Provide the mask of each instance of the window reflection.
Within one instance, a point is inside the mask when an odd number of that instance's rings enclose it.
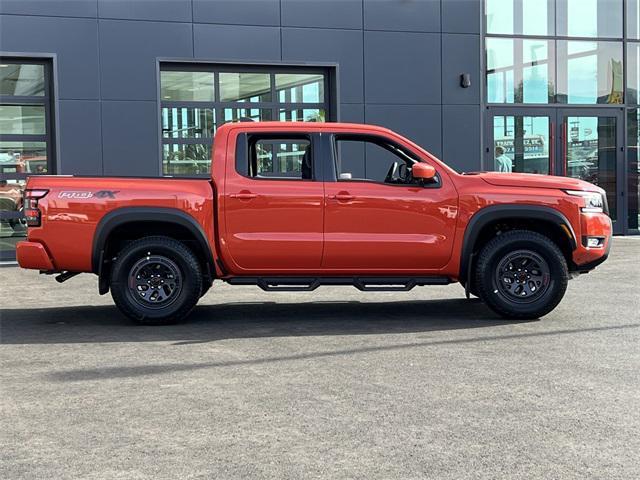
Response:
[[[220,73],[220,100],[223,102],[267,102],[271,100],[270,75],[265,73]]]
[[[214,74],[210,72],[184,71],[163,71],[161,74],[161,94],[162,100],[171,101],[214,101]]]
[[[44,65],[29,64],[5,63],[3,60],[0,64],[0,95],[15,96],[45,96],[45,88]]]
[[[550,163],[549,147],[550,131],[550,121],[548,116],[520,116],[504,115],[506,116],[493,116],[494,160],[493,165],[489,166],[490,170],[507,173],[511,172],[548,174]]]
[[[163,172],[167,175],[199,175],[206,174],[210,171],[211,159],[211,144],[163,144]]]
[[[558,102],[574,104],[618,104],[623,103],[623,75],[622,44],[618,42],[586,41],[569,41],[563,40],[557,42],[558,48]]]
[[[281,109],[279,112],[279,120],[282,121],[315,122],[325,122],[325,111],[322,109],[296,108],[298,109]]]
[[[39,135],[43,135],[46,133],[45,106],[18,105],[0,105],[0,134],[16,134]]]
[[[557,16],[556,23],[558,36],[618,38],[622,37],[622,14],[623,7],[622,0],[557,0]]]
[[[46,142],[0,141],[0,174],[25,173],[33,174],[44,173],[48,173],[47,156],[47,149]]]
[[[640,224],[640,189],[639,185],[640,179],[640,109],[629,109],[627,115],[627,157],[628,163],[627,167],[628,175],[628,228],[633,229],[638,229]]]
[[[626,24],[627,28],[626,32],[627,38],[636,39],[640,39],[640,0],[626,0]]]
[[[214,112],[212,109],[204,108],[175,107],[171,108],[164,107],[162,110],[162,133],[164,138],[195,138],[212,137],[215,132]]]
[[[490,34],[512,34],[535,35],[553,35],[553,0],[485,0],[486,32]]]
[[[319,103],[324,102],[324,79],[323,75],[315,74],[276,74],[276,89],[280,103]]]
[[[518,39],[486,38],[487,56],[487,94],[489,103],[547,103],[552,101],[554,93],[554,76],[553,72],[554,62],[553,42],[545,40],[533,39]]]
[[[638,93],[640,90],[640,44],[636,43],[627,43],[627,89],[626,94],[627,96],[626,101],[630,104],[639,104],[639,98]]]

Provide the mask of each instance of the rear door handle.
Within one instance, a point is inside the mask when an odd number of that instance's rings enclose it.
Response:
[[[231,194],[229,198],[233,198],[243,200],[248,200],[256,198],[258,195],[252,193],[248,191],[242,191],[240,192],[235,194]]]
[[[348,193],[340,193],[333,195],[329,196],[330,199],[332,199],[340,201],[350,201],[355,200],[356,197]]]

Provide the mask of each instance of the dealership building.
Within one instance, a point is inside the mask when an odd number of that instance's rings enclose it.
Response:
[[[11,259],[15,242],[24,237],[20,193],[28,175],[49,174],[135,176],[205,176],[209,173],[212,136],[222,123],[241,120],[334,121],[380,124],[407,136],[459,171],[496,170],[572,176],[603,186],[606,191],[616,234],[638,234],[640,31],[640,0],[48,0],[1,0],[0,13],[0,259]]]

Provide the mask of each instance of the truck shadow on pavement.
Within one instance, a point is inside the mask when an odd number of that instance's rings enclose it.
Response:
[[[196,308],[184,323],[166,326],[139,326],[128,320],[113,306],[81,306],[38,309],[6,309],[1,312],[0,344],[38,344],[169,341],[179,345],[208,342],[226,339],[297,336],[352,335],[414,333],[447,330],[480,328],[519,322],[500,319],[479,300],[450,299],[440,300],[383,302],[312,302],[290,303],[263,302],[204,305]]]

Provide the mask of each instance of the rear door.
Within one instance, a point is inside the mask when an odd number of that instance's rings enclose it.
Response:
[[[320,169],[322,164],[317,161],[316,134],[282,132],[240,134],[237,138],[236,145],[235,166],[227,163],[224,199],[224,210],[226,231],[222,247],[227,249],[237,271],[248,274],[269,272],[280,273],[320,269],[323,244],[323,210],[324,192]]]
[[[335,135],[331,141],[335,165],[335,180],[325,184],[325,242],[323,267],[330,269],[348,269],[352,272],[398,274],[403,272],[436,270],[445,266],[451,256],[457,213],[457,193],[446,172],[439,172],[434,182],[422,183],[411,178],[410,169],[415,162],[424,160],[408,148],[383,137],[368,135]]]

